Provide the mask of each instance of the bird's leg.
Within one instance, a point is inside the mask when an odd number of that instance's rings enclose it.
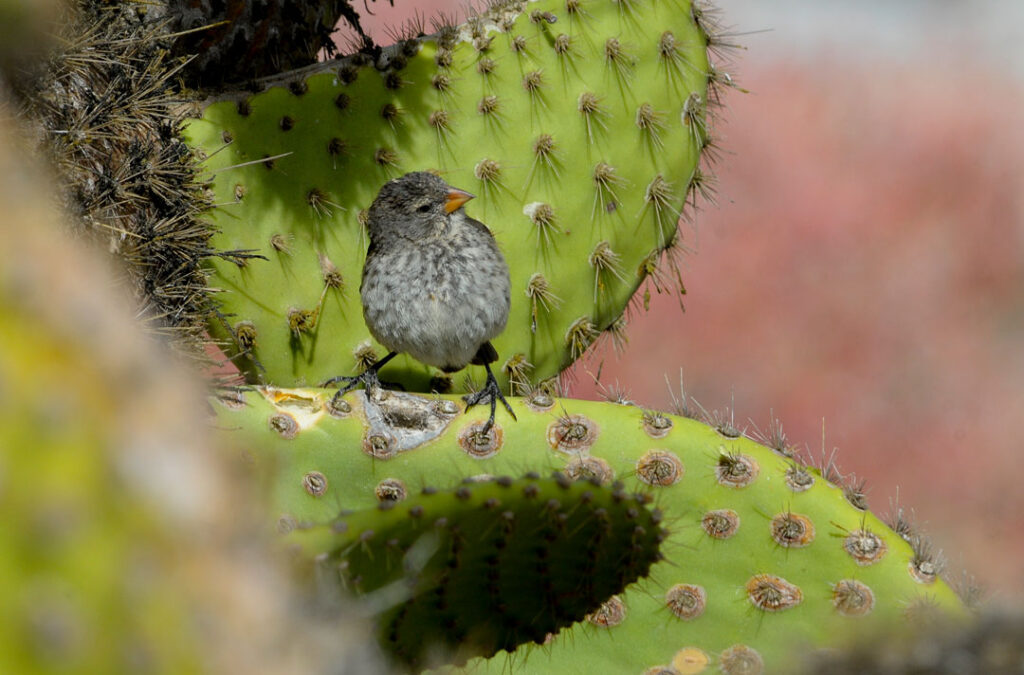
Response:
[[[382,385],[378,377],[378,371],[387,363],[396,356],[397,352],[390,353],[356,376],[336,376],[322,383],[320,387],[326,387],[337,383],[341,383],[331,402],[331,406],[337,406],[342,396],[355,388],[358,384],[362,383],[368,394]]]
[[[513,419],[517,421],[516,415],[503,395],[496,379],[488,363],[483,363],[487,373],[487,380],[485,385],[481,390],[463,397],[468,409],[482,402],[490,402],[490,416],[482,431],[486,435],[491,429],[495,420],[496,404],[499,399]]]

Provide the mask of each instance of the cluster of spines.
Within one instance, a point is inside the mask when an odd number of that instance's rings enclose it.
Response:
[[[801,462],[797,448],[790,441],[780,420],[772,413],[765,429],[737,429],[733,421],[735,416],[731,405],[724,411],[716,410],[708,411],[688,395],[680,377],[679,394],[669,387],[673,413],[711,425],[726,439],[749,437],[790,460],[782,481],[794,493],[804,492],[814,485],[817,476],[841,490],[844,498],[854,509],[866,513],[868,509],[866,481],[840,471],[836,462],[836,449],[826,453],[823,427],[821,452],[819,456],[810,455],[808,463]],[[908,571],[915,580],[925,585],[933,583],[946,571],[947,561],[941,550],[935,548],[928,537],[915,525],[905,509],[894,502],[882,519],[889,528],[910,545],[913,554],[907,565]],[[860,529],[844,532],[843,547],[857,565],[870,565],[883,557],[887,549],[883,539],[863,524]],[[757,469],[745,455],[726,449],[719,453],[715,472],[722,485],[744,486],[756,477]],[[813,538],[813,523],[809,527],[798,514],[782,513],[775,516],[779,523],[779,545],[785,547],[795,546],[785,538],[792,537],[798,548],[807,536]],[[978,594],[977,585],[969,581],[957,589],[966,604],[971,605],[971,598]],[[645,428],[649,428],[649,415],[645,413]]]
[[[526,288],[525,293],[530,303],[531,325],[531,332],[536,332],[540,318],[560,306],[561,300],[554,294],[546,277],[542,273],[538,272],[531,276]]]
[[[62,182],[62,202],[77,228],[100,241],[123,261],[150,329],[161,331],[187,351],[198,353],[206,339],[204,324],[214,309],[202,264],[205,259],[216,256],[243,267],[253,256],[253,251],[216,251],[210,245],[211,230],[198,216],[209,206],[205,188],[197,179],[198,157],[178,139],[186,112],[173,90],[184,61],[167,55],[173,38],[166,22],[148,19],[131,9],[115,12],[84,2],[66,25],[60,27],[60,47],[30,71],[30,77],[11,79],[25,118],[42,129],[43,152],[51,157]]]

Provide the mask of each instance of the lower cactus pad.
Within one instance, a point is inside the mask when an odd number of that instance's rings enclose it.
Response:
[[[473,659],[466,668],[473,673],[522,669],[530,673],[627,672],[700,672],[716,668],[725,673],[781,672],[812,649],[827,646],[859,627],[901,624],[928,607],[963,615],[963,605],[950,587],[932,573],[936,560],[870,513],[858,508],[817,470],[744,437],[689,419],[616,404],[553,398],[545,394],[511,401],[519,422],[500,415],[488,435],[481,432],[486,410],[463,411],[458,399],[380,392],[368,397],[362,391],[348,394],[339,408],[328,411],[332,390],[264,390],[231,396],[219,408],[220,424],[243,438],[258,459],[271,468],[274,502],[285,530],[306,523],[329,523],[341,509],[362,509],[418,491],[423,485],[456,487],[467,476],[559,472],[604,482],[621,480],[628,491],[646,491],[664,514],[670,534],[660,548],[667,560],[653,565],[648,576],[608,601],[586,620],[560,632],[543,646],[520,646],[513,658]],[[269,421],[277,417],[290,418],[288,434]],[[325,488],[310,492],[311,475]]]

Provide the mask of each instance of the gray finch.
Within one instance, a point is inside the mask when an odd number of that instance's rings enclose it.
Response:
[[[485,366],[488,379],[483,390],[465,398],[469,407],[486,401],[492,408],[486,431],[493,425],[496,401],[500,401],[515,419],[489,366],[498,356],[490,341],[504,330],[510,310],[510,283],[508,267],[488,227],[467,215],[462,206],[474,196],[448,185],[443,179],[426,172],[413,172],[385,183],[369,210],[367,225],[370,239],[360,290],[365,321],[373,337],[391,352],[360,376],[333,378],[330,382],[345,382],[338,395],[355,387],[360,382],[369,387],[378,384],[377,371],[399,353],[406,353],[419,361],[451,373],[471,364]]]

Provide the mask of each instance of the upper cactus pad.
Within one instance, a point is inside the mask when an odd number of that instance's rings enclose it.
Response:
[[[412,170],[437,170],[450,184],[477,194],[466,211],[492,228],[510,265],[513,297],[508,327],[496,341],[501,379],[522,385],[552,377],[582,353],[604,329],[615,328],[630,298],[645,279],[659,290],[672,285],[658,265],[665,250],[678,244],[677,221],[689,193],[707,188],[697,163],[709,141],[705,113],[709,85],[724,80],[707,62],[707,18],[683,0],[545,0],[541,2],[501,2],[463,26],[389,48],[374,61],[363,54],[298,73],[262,94],[214,103],[188,129],[191,144],[205,151],[218,206],[210,216],[219,229],[215,245],[230,250],[252,249],[266,259],[248,259],[242,267],[214,260],[211,284],[220,288],[225,321],[214,321],[213,332],[231,339],[249,378],[287,386],[352,373],[387,352],[372,342],[362,318],[358,289],[365,249],[364,213],[384,181]],[[403,356],[385,369],[383,377],[419,391],[449,387],[428,368]]]

